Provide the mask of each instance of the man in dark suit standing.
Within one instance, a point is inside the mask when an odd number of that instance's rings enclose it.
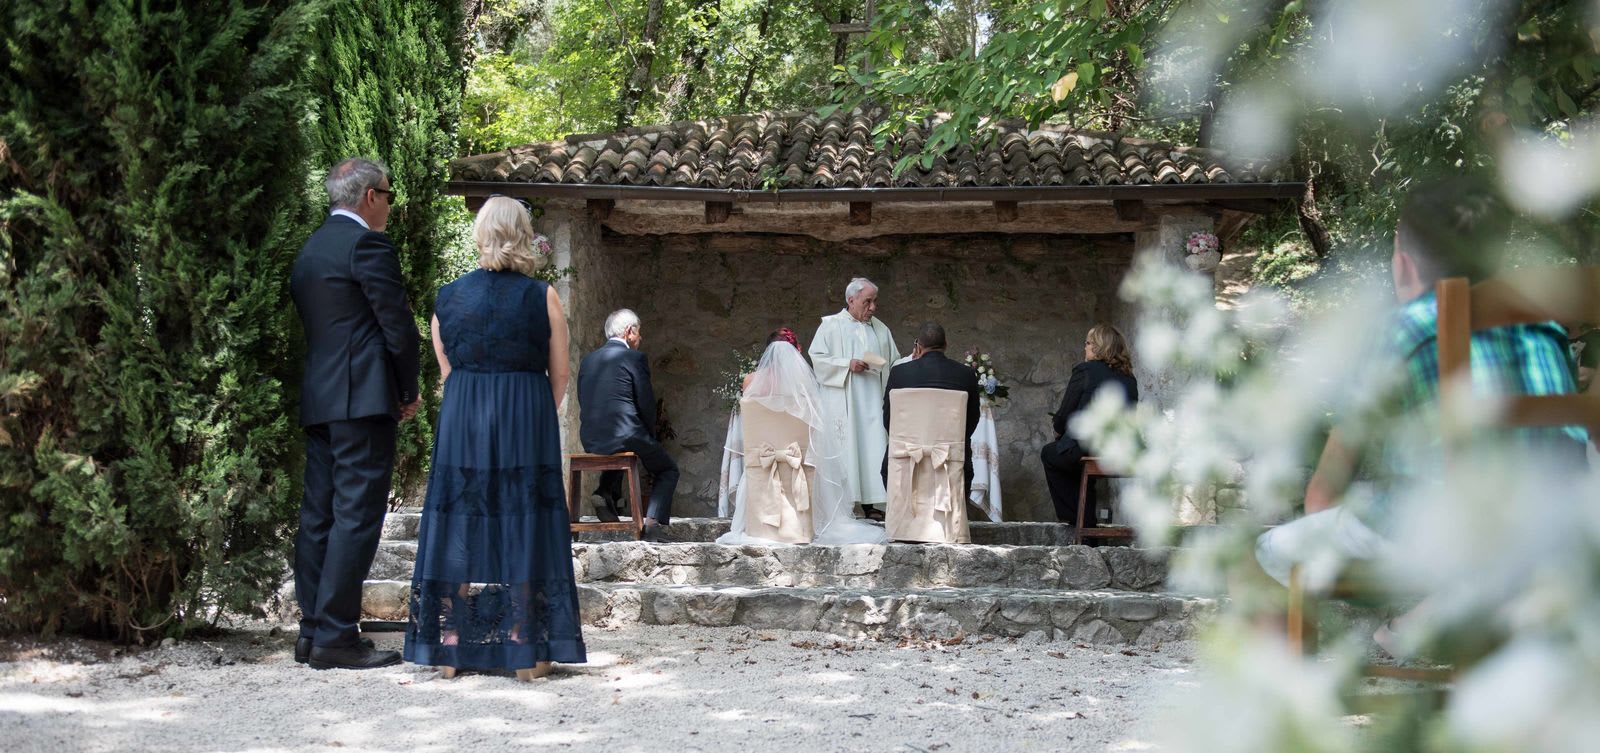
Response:
[[[600,454],[635,453],[654,482],[644,522],[646,538],[660,536],[660,528],[670,523],[672,497],[679,477],[678,467],[655,437],[656,405],[647,358],[638,348],[642,342],[640,319],[631,310],[621,309],[609,315],[605,323],[606,343],[581,361],[577,379],[580,414],[580,437],[586,452]],[[601,496],[606,509],[596,508],[597,515],[616,521],[616,502],[621,495],[622,471],[609,471],[602,474],[597,494]]]
[[[376,552],[390,489],[398,422],[412,417],[419,407],[419,336],[403,283],[395,248],[384,232],[394,194],[386,168],[368,159],[350,158],[333,167],[326,181],[332,213],[306,242],[293,267],[291,290],[308,342],[301,396],[300,422],[306,432],[307,459],[294,565],[297,597],[302,615],[294,659],[317,668],[373,668],[400,663],[398,652],[377,650],[358,634],[362,587]]]
[[[964,499],[970,498],[971,485],[974,473],[971,461],[971,435],[978,424],[980,412],[980,394],[976,371],[945,356],[946,334],[941,324],[927,321],[920,327],[911,356],[912,360],[896,365],[891,369],[886,386],[883,415],[886,430],[891,430],[890,396],[894,390],[912,388],[934,388],[967,392],[964,438],[966,462],[964,466]],[[887,453],[880,468],[887,486]]]

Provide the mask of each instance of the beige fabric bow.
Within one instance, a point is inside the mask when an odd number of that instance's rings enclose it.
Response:
[[[764,443],[746,464],[765,469],[768,474],[768,487],[774,491],[780,504],[774,507],[769,507],[759,515],[763,524],[776,528],[781,526],[783,509],[792,509],[799,513],[810,509],[810,494],[808,482],[804,470],[804,453],[798,442],[791,442],[787,447],[776,448]],[[791,481],[787,488],[782,482],[780,472],[785,464],[792,470]]]
[[[901,488],[911,495],[914,507],[919,507],[920,499],[914,488],[915,467],[926,460],[932,468],[936,478],[944,482],[936,483],[932,493],[934,510],[944,513],[952,512],[955,493],[952,487],[952,475],[948,469],[949,460],[964,460],[964,447],[961,443],[943,442],[924,444],[896,439],[891,444],[891,457],[910,461],[898,464],[901,481]]]

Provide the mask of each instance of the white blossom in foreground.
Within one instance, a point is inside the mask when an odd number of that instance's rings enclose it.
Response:
[[[1436,406],[1403,416],[1389,399],[1405,374],[1377,354],[1394,298],[1371,294],[1290,329],[1281,304],[1267,299],[1233,312],[1218,311],[1193,274],[1149,257],[1138,260],[1122,292],[1142,313],[1133,336],[1144,367],[1164,372],[1170,390],[1164,407],[1147,402],[1131,407],[1100,394],[1068,426],[1110,466],[1132,476],[1119,501],[1145,544],[1172,542],[1177,508],[1216,483],[1231,480],[1243,486],[1245,507],[1188,536],[1173,558],[1172,587],[1228,597],[1208,636],[1209,651],[1199,685],[1176,700],[1166,724],[1164,750],[1249,753],[1429,750],[1435,753],[1573,753],[1594,750],[1600,734],[1600,558],[1600,473],[1524,454],[1488,426],[1500,419],[1502,404],[1458,389],[1440,417]],[[1380,467],[1436,468],[1433,474],[1386,492],[1394,517],[1385,556],[1374,565],[1385,583],[1411,596],[1394,612],[1322,623],[1322,650],[1310,657],[1289,653],[1278,629],[1260,629],[1285,607],[1284,592],[1260,573],[1253,559],[1262,528],[1297,516],[1309,470],[1334,425],[1353,446],[1377,444]],[[1455,665],[1463,672],[1444,705],[1402,704],[1374,717],[1355,717],[1349,698],[1369,691],[1354,670],[1371,652],[1374,625],[1396,615],[1398,650]],[[1348,565],[1327,541],[1307,541],[1306,580],[1314,588],[1328,584]],[[1378,503],[1377,486],[1357,484],[1341,500],[1353,510]],[[1153,332],[1156,345],[1139,342]]]

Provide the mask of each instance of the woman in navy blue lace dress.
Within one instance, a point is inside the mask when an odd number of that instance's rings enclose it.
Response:
[[[572,564],[568,516],[565,506],[557,409],[569,380],[567,328],[559,297],[550,286],[528,275],[548,261],[548,248],[535,233],[525,206],[507,197],[489,198],[473,224],[480,268],[441,288],[431,329],[445,383],[426,500],[421,519],[404,653],[407,662],[438,666],[447,679],[461,669],[516,671],[523,681],[549,673],[552,662],[585,662]]]

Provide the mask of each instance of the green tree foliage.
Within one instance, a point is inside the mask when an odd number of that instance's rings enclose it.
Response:
[[[861,1],[829,0],[817,4],[755,0],[487,0],[474,26],[475,55],[463,109],[461,149],[472,154],[579,133],[608,131],[621,125],[643,124],[765,110],[809,108],[827,100],[831,93],[836,38],[826,27],[843,17],[861,18]],[[637,107],[618,122],[628,80],[648,50],[649,67]],[[652,3],[659,7],[654,37],[647,37]]]
[[[166,5],[119,0],[73,5],[15,0],[0,9],[0,239],[0,603],[0,628],[98,633],[132,640],[179,633],[228,613],[253,613],[282,582],[300,492],[301,436],[294,417],[303,336],[288,295],[288,275],[298,249],[327,209],[321,179],[335,160],[357,153],[387,160],[399,193],[390,224],[421,326],[429,316],[444,235],[442,187],[461,90],[461,7],[456,3],[273,1]],[[401,455],[401,477],[419,478],[426,459],[427,421],[410,423]]]
[[[1136,74],[1144,68],[1144,52],[1167,19],[1176,2],[1126,2],[1113,13],[1104,0],[940,4],[909,0],[890,0],[882,5],[863,46],[845,69],[848,85],[838,91],[840,106],[858,107],[869,102],[888,107],[900,117],[884,119],[878,137],[888,139],[911,121],[925,122],[937,114],[943,119],[932,129],[921,153],[902,155],[897,170],[920,158],[925,168],[938,155],[978,133],[982,122],[992,117],[1015,117],[1036,124],[1061,117],[1089,127],[1122,130],[1134,113],[1141,83]]]
[[[0,627],[81,631],[129,637],[176,632],[223,609],[249,611],[280,582],[298,485],[292,475],[299,435],[283,395],[296,378],[295,365],[281,357],[291,343],[286,278],[304,229],[304,93],[297,85],[313,20],[300,2],[186,4],[183,10],[128,0],[86,4],[8,0],[0,9],[0,213],[0,547]]]
[[[326,17],[317,25],[308,78],[315,119],[310,131],[313,160],[308,189],[314,206],[325,209],[327,200],[320,183],[328,167],[349,156],[377,157],[389,166],[397,195],[387,229],[398,250],[409,296],[421,327],[426,332],[438,286],[441,256],[454,239],[448,218],[460,203],[442,196],[447,161],[454,156],[456,130],[464,81],[461,3],[420,3],[403,0],[364,0],[334,3]],[[422,419],[406,422],[401,429],[395,485],[398,491],[423,483],[431,447],[431,417],[436,413],[438,366],[431,358],[424,358]]]
[[[1312,179],[1314,196],[1268,221],[1278,234],[1297,234],[1321,256],[1339,246],[1350,263],[1383,256],[1399,198],[1414,179],[1445,171],[1503,169],[1505,147],[1518,139],[1570,140],[1592,120],[1600,100],[1600,13],[1586,0],[1429,0],[1403,4],[1301,0],[1054,0],[973,6],[917,0],[886,0],[867,42],[852,55],[835,107],[874,103],[912,120],[943,114],[921,154],[904,155],[902,163],[925,158],[976,132],[984,118],[1011,117],[1226,148],[1247,156],[1284,160],[1298,177]],[[1525,227],[1526,237],[1560,248],[1565,255],[1593,257],[1600,234],[1600,220],[1592,198],[1576,212]],[[1412,55],[1377,73],[1329,64],[1359,60],[1361,50],[1383,46],[1365,35],[1421,29],[1426,55]],[[972,13],[986,30],[959,46],[939,30]]]

